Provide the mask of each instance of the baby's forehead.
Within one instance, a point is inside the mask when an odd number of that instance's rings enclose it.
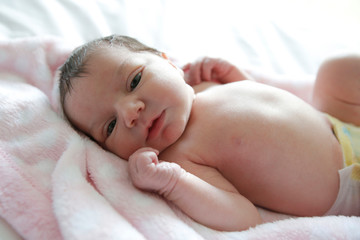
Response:
[[[156,56],[154,55],[158,56],[161,54],[156,54],[156,53],[144,50],[137,50],[129,49],[128,47],[124,46],[115,45],[111,46],[107,45],[107,46],[98,47],[98,48],[94,50],[91,54],[92,55],[90,58],[95,56],[100,57],[107,57],[110,55],[108,54],[114,55],[120,59],[121,58],[128,58],[132,56],[147,55]]]
[[[90,74],[96,72],[98,72],[98,68],[100,65],[104,66],[108,68],[114,68],[112,67],[121,68],[118,66],[122,66],[122,69],[127,68],[131,68],[135,65],[143,64],[146,62],[151,62],[160,57],[160,55],[147,51],[136,51],[129,49],[125,47],[107,47],[99,49],[90,56],[87,63],[85,67]]]
[[[112,63],[127,62],[132,61],[132,60],[141,58],[141,59],[148,54],[152,54],[153,56],[153,53],[147,52],[138,52],[130,50],[125,47],[102,47],[90,54],[86,65],[91,68],[95,66],[95,67],[99,64],[105,62]]]

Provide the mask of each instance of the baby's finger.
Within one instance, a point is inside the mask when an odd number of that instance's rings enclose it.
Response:
[[[201,62],[198,61],[191,65],[191,66],[187,73],[186,72],[188,79],[188,84],[190,84],[192,86],[199,84],[202,80],[201,79]]]
[[[133,153],[132,155],[137,154],[142,154],[142,153],[150,151],[151,152],[155,152],[157,156],[159,153],[160,152],[156,149],[149,147],[143,147],[141,148],[140,148]]]
[[[157,156],[158,152],[157,150],[150,148],[141,148],[129,157],[129,169],[131,173],[139,173],[145,170],[146,167],[151,164],[158,164]]]
[[[191,63],[188,63],[182,67],[182,70],[185,72],[189,71],[190,67],[191,67]]]
[[[201,66],[202,66],[201,72],[201,76],[204,82],[205,81],[211,81],[212,79],[212,74],[214,65],[214,61],[210,58],[207,57],[203,58]]]
[[[190,78],[189,77],[189,72],[191,67],[191,63],[187,63],[189,64],[184,65],[182,68],[184,74],[184,78],[185,82],[191,86],[193,86],[193,85]]]

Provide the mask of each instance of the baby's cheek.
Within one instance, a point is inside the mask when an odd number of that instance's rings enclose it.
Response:
[[[181,121],[176,121],[176,122],[169,125],[165,128],[163,132],[163,136],[161,150],[159,149],[160,151],[166,148],[177,141],[181,136],[183,133],[185,129],[185,123]]]
[[[133,154],[138,148],[139,150],[140,146],[138,147],[137,148],[135,144],[124,143],[120,142],[114,142],[107,148],[104,149],[108,150],[108,151],[113,153],[119,157],[125,160],[128,160],[132,153]]]

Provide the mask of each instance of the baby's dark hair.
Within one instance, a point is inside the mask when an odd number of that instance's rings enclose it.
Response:
[[[96,39],[76,48],[61,67],[59,68],[60,72],[59,82],[60,100],[61,106],[64,107],[64,104],[66,95],[70,93],[72,86],[72,79],[84,76],[87,72],[87,63],[91,56],[99,50],[104,48],[123,47],[133,52],[149,52],[157,55],[161,55],[161,52],[153,48],[147,46],[135,39],[127,36],[115,35],[111,35],[103,38]]]

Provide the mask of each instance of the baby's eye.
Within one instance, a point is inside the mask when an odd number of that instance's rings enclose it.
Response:
[[[114,129],[116,125],[116,119],[115,119],[113,120],[109,123],[109,124],[107,128],[107,136],[110,136]]]
[[[131,82],[130,85],[130,91],[132,91],[137,87],[141,80],[142,73],[140,71],[134,78]]]

